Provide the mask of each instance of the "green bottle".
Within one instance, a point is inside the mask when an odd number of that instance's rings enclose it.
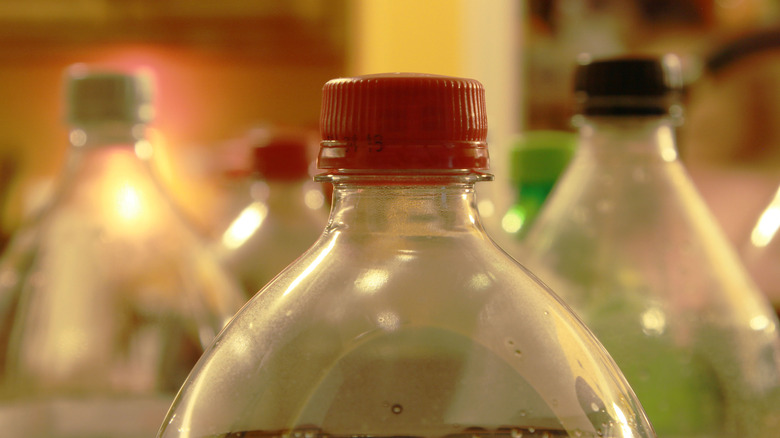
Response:
[[[575,150],[576,134],[564,131],[546,130],[524,132],[513,141],[510,151],[510,180],[515,191],[515,198],[513,203],[501,219],[501,228],[515,240],[522,239],[538,214],[559,177],[565,170]]]

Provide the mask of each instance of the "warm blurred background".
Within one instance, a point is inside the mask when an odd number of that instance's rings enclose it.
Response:
[[[62,119],[62,74],[67,65],[82,62],[148,68],[157,78],[156,165],[196,228],[209,234],[220,210],[229,204],[226,179],[245,171],[246,153],[234,140],[259,125],[316,130],[321,86],[332,77],[388,71],[415,71],[473,77],[483,82],[487,88],[493,163],[498,183],[487,189],[485,215],[505,205],[506,142],[515,133],[533,129],[570,130],[570,72],[578,54],[675,53],[683,59],[686,77],[686,119],[679,132],[682,155],[703,194],[735,245],[741,244],[780,183],[780,2],[772,0],[365,0],[209,1],[175,0],[5,0],[0,3],[0,241],[7,238],[46,198],[67,153],[67,131]]]

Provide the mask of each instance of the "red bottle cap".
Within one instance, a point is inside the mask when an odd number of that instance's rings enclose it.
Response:
[[[308,171],[310,162],[308,152],[309,143],[304,135],[274,135],[269,138],[253,144],[253,151],[254,169],[261,178],[272,180],[285,180],[290,181],[310,178]]]
[[[330,80],[324,85],[320,124],[322,141],[317,166],[322,169],[377,169],[392,170],[415,169],[457,169],[488,170],[487,125],[484,88],[478,81],[453,77],[408,73],[391,73]]]

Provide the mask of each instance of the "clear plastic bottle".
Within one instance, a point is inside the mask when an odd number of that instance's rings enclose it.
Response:
[[[0,377],[0,422],[4,435],[32,437],[137,437],[154,435],[176,391],[206,346],[245,300],[242,293],[189,228],[150,173],[151,144],[145,139],[145,126],[152,118],[149,77],[99,70],[78,64],[67,71],[67,117],[70,128],[70,158],[52,202],[28,225],[15,234],[0,263],[0,336],[3,368]]]
[[[632,57],[603,59],[579,65],[575,81],[580,110],[578,150],[525,242],[528,257],[522,260],[533,270],[544,273],[543,279],[580,315],[615,359],[639,397],[660,437],[719,437],[776,436],[780,419],[780,346],[778,339],[778,322],[763,296],[759,293],[700,198],[677,156],[674,131],[681,110],[676,99],[680,83],[679,61],[672,55],[660,59]]]
[[[760,289],[767,295],[777,314],[780,314],[780,189],[779,187],[773,198],[762,212],[750,232],[746,241],[740,249],[742,258],[748,270]]]
[[[323,192],[318,183],[312,182],[309,169],[312,162],[308,136],[303,132],[292,132],[272,129],[249,135],[253,164],[253,175],[244,195],[244,207],[222,233],[214,249],[220,262],[242,283],[246,292],[252,295],[312,245],[320,235],[327,221]]]
[[[318,177],[335,185],[329,224],[316,244],[267,285],[235,317],[200,360],[180,392],[160,432],[160,437],[353,437],[357,436],[468,437],[570,436],[575,437],[646,437],[655,436],[632,392],[616,366],[588,330],[548,289],[495,245],[484,233],[476,207],[474,183],[489,179],[484,91],[478,81],[440,76],[397,73],[331,80],[324,86],[321,119],[322,141],[318,164],[328,172]]]

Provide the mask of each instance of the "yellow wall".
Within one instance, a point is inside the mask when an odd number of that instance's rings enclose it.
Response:
[[[409,71],[458,76],[463,74],[464,54],[462,47],[462,39],[464,32],[460,25],[462,21],[462,2],[458,0],[369,0],[365,1],[355,0],[353,6],[353,15],[354,37],[351,42],[352,52],[351,65],[348,66],[352,74],[362,74],[398,71]]]

